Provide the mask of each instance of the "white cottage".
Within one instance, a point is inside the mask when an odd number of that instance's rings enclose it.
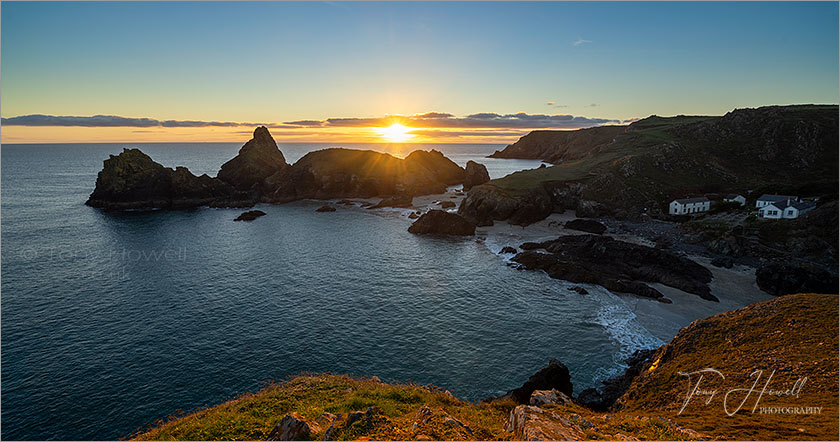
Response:
[[[696,214],[708,211],[710,207],[710,200],[705,197],[697,197],[695,198],[678,199],[671,202],[669,206],[669,214],[674,215]]]
[[[799,200],[796,196],[776,195],[770,195],[766,194],[759,197],[756,201],[756,208],[760,209],[762,208],[778,202],[787,202],[786,205],[792,202],[798,202]]]
[[[759,209],[759,215],[766,219],[794,219],[807,212],[814,209],[816,205],[813,201],[794,202],[793,200],[784,200],[767,205]]]
[[[731,194],[724,197],[723,201],[729,203],[736,202],[740,204],[741,206],[745,206],[746,202],[746,198],[744,196],[735,194]]]

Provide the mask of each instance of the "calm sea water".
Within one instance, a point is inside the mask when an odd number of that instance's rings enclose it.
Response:
[[[434,383],[472,401],[516,387],[555,357],[570,366],[576,392],[621,369],[618,361],[637,348],[661,344],[635,321],[635,315],[610,293],[592,286],[587,297],[568,291],[565,284],[539,273],[514,270],[479,240],[415,236],[406,231],[410,221],[396,212],[347,209],[325,214],[313,212],[320,203],[309,201],[259,208],[269,214],[250,224],[231,221],[241,210],[215,209],[144,213],[107,213],[83,205],[107,156],[137,146],[166,166],[186,165],[196,174],[215,174],[223,162],[233,157],[241,144],[87,144],[2,146],[2,439],[114,439],[176,412],[217,404],[238,393],[259,388],[263,382],[306,371],[377,375],[382,379]],[[432,145],[463,166],[469,158],[486,164],[493,178],[521,169],[537,167],[540,162],[484,159],[501,145]],[[282,144],[281,148],[290,163],[321,144]],[[345,145],[387,151],[403,156],[417,146]]]

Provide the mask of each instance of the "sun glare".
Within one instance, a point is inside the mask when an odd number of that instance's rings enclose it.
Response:
[[[384,139],[389,142],[400,143],[405,142],[417,136],[409,132],[415,129],[396,123],[395,123],[390,126],[385,128],[377,128],[376,131],[383,136]]]

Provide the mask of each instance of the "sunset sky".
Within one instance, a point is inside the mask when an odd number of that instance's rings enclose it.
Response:
[[[532,129],[572,129],[604,124],[619,124],[652,115],[703,114],[721,115],[735,108],[775,104],[838,103],[838,3],[660,3],[431,3],[318,2],[296,3],[161,2],[107,3],[2,2],[2,142],[193,141],[244,141],[257,124],[267,124],[278,141],[512,142]]]

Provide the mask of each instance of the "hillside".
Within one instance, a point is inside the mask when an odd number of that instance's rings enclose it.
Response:
[[[834,105],[802,105],[798,106],[777,106],[734,110],[721,117],[650,117],[633,123],[606,144],[600,144],[605,137],[593,137],[582,131],[557,133],[553,148],[547,147],[548,134],[538,134],[543,143],[528,142],[530,134],[505,150],[507,157],[538,158],[550,161],[562,158],[562,162],[551,167],[518,172],[473,189],[474,195],[465,201],[461,214],[480,222],[488,222],[481,218],[508,219],[492,210],[495,196],[516,198],[524,205],[532,204],[535,198],[551,199],[548,208],[578,209],[582,201],[590,206],[596,203],[599,213],[634,217],[646,212],[655,215],[665,212],[667,203],[672,199],[711,192],[745,193],[752,189],[780,189],[800,195],[836,195],[838,179],[838,107]],[[540,203],[538,212],[519,221],[526,224],[548,216],[545,204]],[[568,147],[567,139],[583,140],[592,139],[592,145],[575,144],[574,156],[567,159]]]
[[[570,131],[536,130],[524,136],[514,144],[508,146],[501,151],[497,151],[489,157],[493,158],[537,159],[552,163],[557,163],[581,158],[591,153],[601,147],[612,142],[616,137],[626,131],[627,126],[603,126]]]
[[[296,431],[297,437],[319,440],[466,440],[528,440],[568,438],[574,440],[678,440],[709,439],[750,440],[837,440],[838,432],[838,296],[805,294],[785,296],[697,321],[681,330],[671,343],[657,349],[610,413],[597,412],[557,395],[546,392],[532,394],[531,405],[518,405],[511,397],[479,403],[464,402],[438,387],[412,384],[386,384],[375,378],[356,378],[344,375],[303,375],[242,396],[220,405],[158,423],[147,431],[134,435],[139,440],[207,440],[262,439],[279,437],[279,430]],[[707,375],[701,390],[719,390],[706,405],[707,396],[697,395],[680,414],[688,389],[687,379],[678,373],[694,371],[713,367],[726,375],[724,383]],[[731,418],[723,409],[722,398],[732,389],[750,387],[756,379],[749,376],[755,370],[764,370],[757,389]],[[760,407],[820,407],[820,414],[764,414],[750,411],[772,371],[772,378],[760,400]],[[733,412],[746,393],[737,391],[730,396],[728,411]]]

